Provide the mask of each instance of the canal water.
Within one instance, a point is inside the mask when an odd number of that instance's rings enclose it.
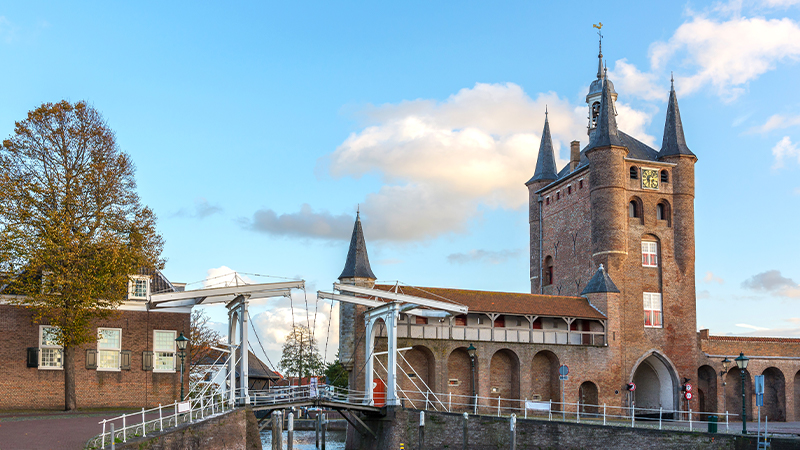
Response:
[[[294,449],[299,450],[315,450],[316,431],[294,431]],[[329,431],[326,432],[326,450],[343,450],[345,446],[346,431]],[[261,434],[262,446],[264,450],[270,450],[272,447],[272,431],[263,431]],[[286,445],[288,432],[284,430],[283,434],[284,448],[286,448]]]

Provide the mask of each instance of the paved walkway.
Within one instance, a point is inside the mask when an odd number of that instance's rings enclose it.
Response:
[[[85,444],[89,439],[102,431],[102,427],[97,423],[106,418],[111,418],[126,413],[135,412],[130,410],[120,411],[90,411],[72,412],[50,411],[10,412],[0,413],[0,450],[30,450],[49,449],[60,450],[83,449]]]

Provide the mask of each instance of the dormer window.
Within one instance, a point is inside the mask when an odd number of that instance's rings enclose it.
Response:
[[[149,292],[149,277],[143,276],[132,276],[129,281],[129,287],[128,298],[131,299],[143,300],[147,300]]]

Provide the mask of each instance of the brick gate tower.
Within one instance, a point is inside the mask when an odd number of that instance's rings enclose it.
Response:
[[[694,379],[697,373],[697,350],[694,245],[694,165],[697,159],[686,145],[674,85],[670,93],[661,151],[656,150],[617,129],[615,102],[617,94],[603,67],[601,51],[599,57],[597,78],[591,85],[586,100],[589,107],[588,144],[582,151],[578,141],[571,142],[570,162],[557,172],[547,117],[534,176],[526,183],[529,193],[531,292],[536,294],[577,296],[594,292],[586,286],[602,265],[605,275],[621,292],[609,297],[617,305],[602,305],[601,309],[609,318],[609,346],[619,348],[619,373],[613,374],[624,384],[634,381],[643,388],[636,396],[637,406],[673,409],[680,408],[679,386],[683,377]]]

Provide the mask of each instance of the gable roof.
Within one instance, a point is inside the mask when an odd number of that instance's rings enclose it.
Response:
[[[593,319],[605,319],[606,317],[591,305],[587,299],[582,297],[559,296],[506,292],[468,290],[447,288],[398,286],[398,292],[408,295],[416,296],[432,300],[447,301],[467,306],[471,312],[548,316],[553,317],[569,317]],[[375,285],[375,289],[390,291],[395,289],[395,285]]]

